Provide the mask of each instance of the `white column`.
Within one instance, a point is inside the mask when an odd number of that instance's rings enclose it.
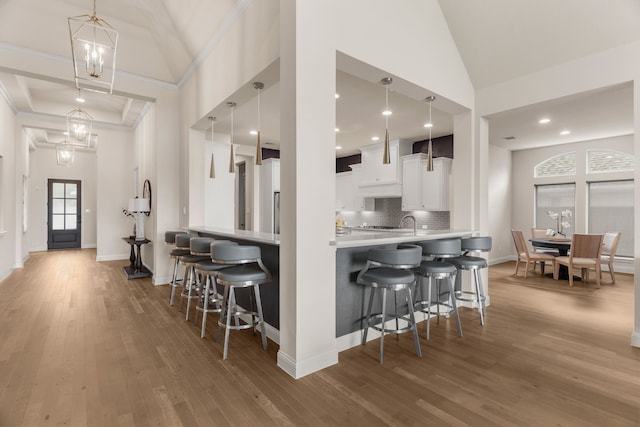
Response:
[[[280,349],[278,355],[278,365],[292,376],[298,378],[338,362],[335,332],[335,249],[328,244],[335,234],[334,216],[335,192],[335,50],[330,29],[331,17],[322,15],[322,8],[314,8],[304,1],[280,0],[280,14],[281,158],[281,212],[280,275]]]
[[[640,347],[640,215],[638,211],[640,208],[640,184],[640,167],[636,166],[634,176],[635,185],[634,210],[634,301],[634,319],[633,330],[631,340],[631,345]],[[640,153],[640,70],[637,70],[637,76],[634,82],[634,151],[637,160]]]

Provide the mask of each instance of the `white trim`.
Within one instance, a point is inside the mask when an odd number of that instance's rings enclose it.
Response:
[[[84,249],[95,248],[93,249],[97,248],[97,245],[94,243],[90,244],[85,244],[81,245],[81,248]]]
[[[279,367],[295,379],[298,379],[309,374],[313,373],[338,363],[338,353],[336,349],[302,360],[297,360],[291,357],[280,350],[278,352],[277,359],[277,363]]]
[[[96,256],[96,261],[99,262],[108,261],[125,260],[129,260],[130,254],[115,254],[113,255],[108,255]]]
[[[166,275],[168,276],[153,276],[152,279],[152,284],[155,286],[171,285],[170,284],[172,277],[173,276]]]
[[[6,89],[2,83],[1,81],[0,83],[0,93],[7,103],[9,107],[13,112],[14,114],[18,114],[18,109],[6,90]]]
[[[633,331],[631,338],[631,346],[636,347],[640,347],[640,332]]]
[[[145,116],[148,111],[152,105],[152,103],[147,101],[139,113],[135,121],[132,123],[131,128],[135,130],[138,126],[139,124]]]
[[[8,231],[6,230],[0,230],[0,237],[1,237],[8,233]]]

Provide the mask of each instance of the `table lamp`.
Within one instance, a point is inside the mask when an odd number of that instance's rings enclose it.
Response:
[[[149,199],[136,197],[129,199],[129,211],[133,214],[135,221],[136,229],[136,233],[135,240],[145,240],[144,233],[144,213],[150,211],[150,206]]]

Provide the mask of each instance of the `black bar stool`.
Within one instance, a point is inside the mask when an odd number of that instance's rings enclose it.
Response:
[[[232,264],[218,264],[213,262],[212,258],[199,262],[195,265],[195,273],[203,278],[204,285],[200,287],[198,302],[196,305],[196,312],[194,321],[197,325],[198,313],[202,312],[201,338],[205,338],[206,322],[208,313],[221,313],[221,299],[217,290],[215,279],[219,271],[223,269],[232,267]],[[214,240],[210,245],[210,253],[213,253],[213,247],[217,245],[239,245],[236,242],[225,240]]]
[[[444,306],[449,308],[447,315],[452,311],[454,312],[459,336],[463,336],[460,319],[454,294],[455,281],[457,274],[457,269],[453,264],[446,262],[446,259],[461,255],[461,242],[459,238],[453,239],[441,239],[424,241],[417,243],[422,249],[422,255],[424,260],[416,270],[416,272],[420,278],[420,285],[415,293],[421,295],[421,299],[416,296],[415,309],[427,315],[427,340],[430,340],[430,321],[433,310],[432,305],[436,306],[437,323],[440,323],[440,307]],[[426,297],[423,288],[423,277],[428,278],[428,287]],[[436,280],[435,305],[432,292],[432,280]],[[441,282],[445,287],[443,292]],[[446,294],[446,301],[442,298]]]
[[[465,238],[461,240],[461,248],[464,254],[458,257],[451,258],[446,260],[457,267],[458,271],[458,276],[456,280],[455,291],[455,296],[458,301],[477,303],[480,320],[480,324],[484,326],[484,317],[487,315],[485,302],[486,298],[483,292],[483,287],[479,270],[488,267],[487,260],[481,257],[467,255],[472,252],[490,252],[493,240],[488,236],[482,237],[475,237]],[[461,270],[472,270],[475,281],[475,291],[463,291],[461,280]]]
[[[223,353],[223,360],[227,358],[229,337],[229,331],[253,328],[255,335],[255,327],[260,326],[261,330],[263,350],[267,349],[266,331],[264,322],[259,285],[270,282],[272,277],[270,272],[263,264],[261,258],[261,249],[257,246],[231,245],[214,245],[211,249],[211,258],[214,263],[226,265],[238,265],[218,272],[216,282],[224,287],[222,308],[219,321],[216,341],[220,341],[222,327],[225,329],[225,333]],[[248,310],[237,305],[235,288],[246,288],[252,286],[255,297],[255,311],[252,305]],[[250,316],[250,320],[245,317],[246,323],[240,323],[240,316]],[[235,318],[235,324],[231,324],[231,317]]]
[[[380,363],[383,363],[384,345],[385,332],[397,334],[412,331],[414,336],[414,343],[417,356],[422,356],[414,313],[414,305],[412,295],[412,288],[415,288],[416,276],[411,269],[420,266],[422,251],[420,247],[415,245],[402,245],[395,249],[389,249],[377,248],[369,250],[367,262],[365,268],[358,274],[357,283],[371,287],[365,327],[361,345],[366,345],[368,329],[372,328],[381,332],[380,351]],[[393,291],[395,297],[399,291],[406,291],[406,305],[407,315],[398,315],[396,303],[393,315],[387,315],[386,310],[387,290]],[[379,314],[371,314],[374,301],[374,295],[379,289],[382,294],[382,308]],[[396,329],[388,329],[384,326],[387,320],[395,320]],[[399,319],[407,322],[407,326],[399,327]]]

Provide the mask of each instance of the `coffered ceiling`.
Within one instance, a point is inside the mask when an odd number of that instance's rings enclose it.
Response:
[[[599,51],[640,40],[640,2],[633,0],[606,2],[599,0],[484,0],[438,1],[475,87],[480,88],[537,71]],[[233,25],[253,0],[96,0],[97,15],[109,22],[120,34],[117,63],[116,86],[119,73],[126,73],[163,85],[180,85],[198,63],[198,56],[212,47]],[[550,144],[632,132],[632,87],[623,85],[594,93],[582,94],[489,117],[491,143],[514,149],[528,148],[541,143]],[[70,45],[66,18],[93,12],[92,0],[0,0],[0,51],[44,57],[56,62],[70,62]],[[0,54],[0,90],[18,113],[59,120],[57,129],[33,129],[32,134],[44,144],[56,140],[63,129],[64,115],[74,108],[77,91],[72,82],[72,70],[68,80],[52,79],[45,70],[33,70],[33,74],[18,73],[4,65]],[[337,74],[337,89],[340,94],[336,107],[337,144],[344,148],[337,155],[351,154],[358,146],[372,143],[371,138],[384,132],[384,120],[380,114],[385,93],[377,76],[361,75],[342,69]],[[151,100],[131,93],[118,93],[112,95],[82,93],[87,100],[83,108],[90,112],[98,124],[133,129]],[[429,88],[422,88],[412,93],[391,87],[390,103],[395,114],[389,119],[392,138],[424,139],[429,132],[423,126],[429,109],[423,100]],[[279,138],[278,90],[277,77],[265,87],[262,99],[264,139],[277,147]],[[236,143],[254,143],[248,131],[254,126],[257,107],[253,88],[240,88],[248,95],[236,112]],[[560,126],[559,117],[566,118],[574,130],[571,137],[562,139],[549,133],[552,127],[531,126],[532,119],[552,112],[557,118],[554,125]],[[438,106],[435,102],[433,137],[452,133],[451,106]],[[214,110],[220,114],[217,132],[227,132],[228,110],[220,106]],[[193,127],[204,129],[209,126],[205,118]]]

